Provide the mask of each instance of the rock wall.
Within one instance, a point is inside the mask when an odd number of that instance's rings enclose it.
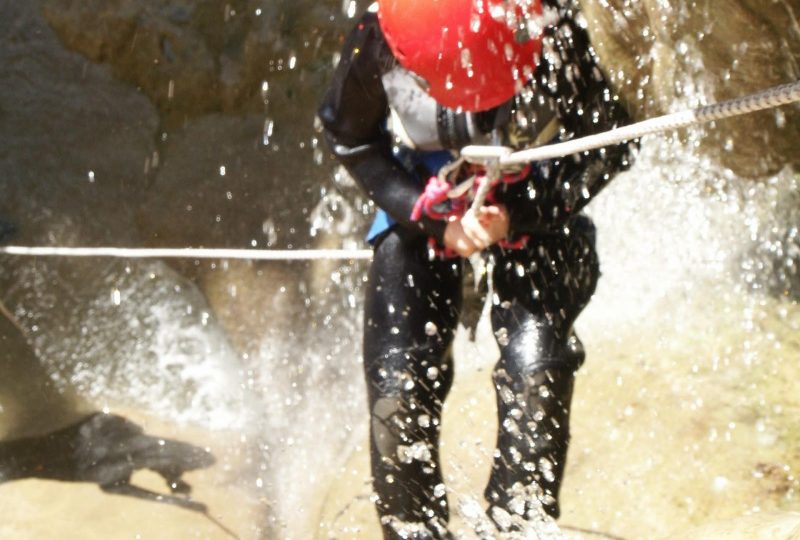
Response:
[[[664,2],[656,0],[580,0],[595,46],[607,71],[639,120],[685,108],[737,97],[777,85],[796,81],[800,76],[800,1],[718,0]],[[756,177],[773,173],[787,165],[798,166],[798,155],[792,150],[800,139],[800,107],[787,106],[779,109],[749,115],[708,127],[701,137],[702,148],[738,175]]]
[[[112,0],[47,0],[42,7],[48,22],[68,48],[79,52],[93,62],[109,64],[118,78],[142,90],[162,112],[195,115],[210,112],[227,112],[260,111],[264,105],[261,82],[292,79],[291,87],[280,85],[270,96],[271,100],[294,99],[299,94],[308,98],[319,86],[330,64],[321,50],[329,46],[338,28],[328,20],[336,2],[227,0]]]

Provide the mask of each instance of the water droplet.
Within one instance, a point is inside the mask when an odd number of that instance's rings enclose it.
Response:
[[[219,175],[224,177],[226,174],[226,167],[223,165],[219,167]]]
[[[512,516],[505,510],[497,506],[491,506],[491,517],[494,522],[503,530],[510,530],[513,524]]]
[[[264,103],[267,104],[268,102],[269,82],[265,80],[263,80],[261,86],[261,96]]]
[[[452,81],[452,77],[449,73],[446,78],[445,85],[445,89],[448,90],[452,90],[454,86],[453,82]]]
[[[397,445],[397,456],[401,463],[408,464],[412,463],[413,459],[411,455],[410,447],[405,445]]]
[[[712,486],[713,486],[713,490],[718,492],[722,491],[727,488],[730,482],[726,477],[718,476],[714,478]]]
[[[554,466],[552,462],[546,457],[541,457],[538,462],[538,468],[544,478],[548,482],[553,482],[555,479],[555,475],[553,470]]]
[[[437,334],[438,333],[438,329],[435,323],[434,323],[430,321],[425,324],[425,334],[429,336],[433,336]]]
[[[354,0],[343,0],[342,11],[347,17],[351,19],[355,16],[357,9],[357,2]]]
[[[507,43],[504,46],[504,53],[507,61],[510,62],[513,60],[514,54],[514,50],[511,44]],[[514,77],[515,80],[518,77]]]
[[[471,53],[469,48],[463,48],[460,53],[460,57],[461,67],[465,69],[470,70],[472,65],[471,58]]]
[[[121,305],[121,292],[117,289],[116,288],[112,290],[111,295],[111,301],[113,305],[117,306]]]
[[[439,375],[439,369],[435,367],[429,367],[426,373],[426,377],[430,380],[435,380]]]
[[[786,125],[786,116],[783,110],[777,109],[776,108],[775,114],[775,118],[776,126],[781,129],[785,127]]]
[[[498,344],[503,347],[509,345],[509,339],[508,332],[507,328],[503,327],[495,331],[495,336]]]
[[[481,27],[481,19],[479,14],[475,13],[474,13],[471,18],[470,23],[470,28],[472,32],[479,32]]]
[[[430,462],[432,457],[430,450],[425,442],[419,441],[409,446],[399,445],[397,451],[398,457],[402,463],[408,464],[414,461],[426,462]]]
[[[271,118],[267,118],[264,123],[262,139],[262,143],[264,146],[268,146],[274,131],[274,122]]]
[[[732,137],[728,137],[725,141],[724,146],[724,150],[727,152],[732,152],[734,149],[734,141]]]
[[[500,22],[504,22],[506,18],[505,2],[498,2],[490,6],[489,12],[492,18]]]
[[[263,234],[267,237],[267,246],[270,247],[276,243],[278,239],[277,229],[275,224],[271,218],[269,218],[262,223],[262,230]]]

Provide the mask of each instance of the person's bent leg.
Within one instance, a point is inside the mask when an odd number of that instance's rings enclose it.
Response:
[[[523,520],[539,517],[542,512],[556,519],[560,513],[558,496],[565,465],[569,440],[569,417],[575,372],[583,362],[585,356],[582,345],[573,330],[573,323],[594,292],[600,274],[589,223],[577,222],[571,232],[538,237],[524,249],[512,252],[497,252],[494,279],[497,301],[492,308],[492,323],[501,353],[493,375],[497,394],[498,414],[497,450],[485,496],[490,505],[489,515],[501,529],[513,529]]]
[[[385,539],[405,538],[431,540],[450,538],[446,529],[449,514],[438,453],[442,405],[452,383],[453,369],[450,348],[461,304],[462,261],[428,260],[426,239],[403,234],[402,229],[394,229],[382,238],[376,247],[367,285],[364,327],[364,366],[367,383],[371,422],[370,450],[373,484],[377,497],[376,503]]]

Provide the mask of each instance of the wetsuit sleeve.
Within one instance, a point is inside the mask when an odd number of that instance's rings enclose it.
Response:
[[[562,127],[560,137],[562,141],[598,133],[629,123],[629,117],[623,105],[608,85],[604,75],[598,66],[595,53],[591,46],[587,32],[574,21],[571,9],[560,8],[560,22],[546,31],[542,59],[536,71],[533,83],[536,91],[548,96],[557,104],[557,114]],[[535,232],[559,227],[584,207],[608,184],[615,174],[629,168],[632,158],[631,153],[637,146],[636,142],[621,144],[579,154],[534,163],[527,180],[501,187],[502,199],[509,211],[511,236],[526,232]],[[558,2],[546,0],[543,4],[553,4],[557,7]]]
[[[333,153],[369,197],[402,226],[433,237],[441,242],[446,224],[442,221],[431,219],[425,216],[419,221],[411,221],[410,217],[414,204],[424,189],[418,179],[404,169],[392,155],[390,139],[384,128],[389,109],[381,75],[392,65],[394,61],[374,13],[366,13],[348,37],[341,52],[341,58],[317,114],[323,125],[325,139]]]

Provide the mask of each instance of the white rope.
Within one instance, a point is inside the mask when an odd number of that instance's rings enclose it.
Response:
[[[57,257],[106,257],[131,259],[150,258],[228,259],[255,260],[366,260],[372,258],[372,250],[318,249],[276,250],[195,248],[126,248],[104,247],[36,247],[6,246],[0,248],[0,254],[24,256]]]
[[[460,153],[468,160],[482,162],[487,159],[499,159],[500,166],[520,164],[541,160],[561,157],[637,139],[646,135],[679,129],[712,121],[733,117],[800,101],[800,81],[775,87],[758,93],[710,105],[658,117],[593,135],[560,143],[514,152],[509,148],[505,148],[505,153],[499,152],[497,147],[467,146]]]

